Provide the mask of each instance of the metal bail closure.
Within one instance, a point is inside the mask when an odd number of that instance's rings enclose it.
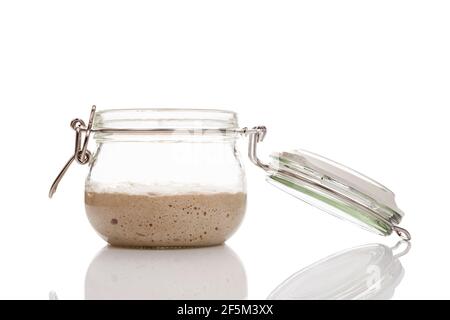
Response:
[[[396,233],[401,239],[407,241],[411,240],[411,235],[407,230],[398,226],[404,214],[396,205],[394,193],[379,183],[349,168],[330,160],[304,150],[274,153],[271,155],[272,161],[266,165],[257,157],[257,144],[262,141],[266,133],[266,128],[261,126],[244,132],[249,138],[248,155],[253,164],[261,168],[267,173],[267,181],[279,189],[301,200],[337,217],[354,223],[367,230],[386,236]]]
[[[53,198],[52,197],[56,191],[59,184],[62,179],[70,166],[75,159],[77,163],[83,165],[89,163],[92,157],[91,152],[87,148],[93,124],[96,108],[94,104],[91,109],[88,125],[86,126],[84,121],[78,118],[71,121],[70,126],[75,132],[75,144],[74,153],[67,162],[62,169],[52,184],[49,193],[49,198]]]

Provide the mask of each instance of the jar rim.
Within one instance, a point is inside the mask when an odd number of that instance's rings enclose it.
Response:
[[[107,109],[96,112],[93,127],[95,129],[118,129],[169,128],[218,129],[232,129],[238,127],[238,123],[237,114],[233,111],[217,109],[185,108],[123,108],[121,109]]]

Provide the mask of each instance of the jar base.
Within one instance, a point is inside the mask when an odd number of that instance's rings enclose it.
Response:
[[[188,245],[150,245],[152,246],[144,245],[129,245],[113,244],[108,242],[108,246],[110,247],[127,249],[144,250],[170,250],[191,249],[205,248],[212,247],[217,247],[222,246],[226,243],[224,242],[214,244],[210,244]]]

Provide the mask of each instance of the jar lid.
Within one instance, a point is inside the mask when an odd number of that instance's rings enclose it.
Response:
[[[290,152],[273,153],[271,162],[267,167],[268,174],[267,181],[282,190],[333,215],[353,222],[364,228],[382,235],[390,235],[394,230],[405,238],[411,238],[406,230],[395,226],[400,223],[404,213],[396,206],[394,193],[379,183],[345,166],[310,152],[302,150],[295,150]]]

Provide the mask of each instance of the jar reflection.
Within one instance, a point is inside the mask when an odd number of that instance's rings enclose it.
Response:
[[[370,244],[350,249],[337,253],[311,265],[294,274],[273,291],[267,299],[271,300],[387,300],[393,298],[396,287],[400,284],[404,274],[404,269],[399,258],[409,252],[411,246],[409,242],[402,241],[392,248],[379,244]],[[400,253],[394,254],[396,250],[404,250]]]
[[[137,250],[112,247],[108,246],[102,249],[92,261],[86,273],[85,286],[85,299],[92,300],[161,299],[245,299],[247,295],[247,282],[245,270],[239,258],[232,249],[225,245],[224,246],[190,249],[158,250]]]

